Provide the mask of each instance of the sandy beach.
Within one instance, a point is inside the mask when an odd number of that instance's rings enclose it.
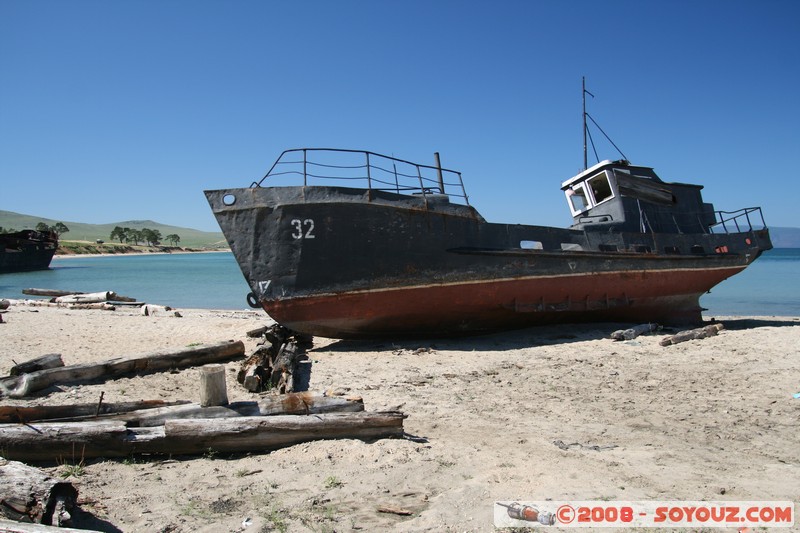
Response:
[[[664,347],[658,344],[668,331],[615,343],[608,336],[619,324],[553,326],[473,338],[411,342],[360,342],[314,338],[310,391],[337,390],[362,397],[368,411],[397,410],[404,411],[407,439],[315,441],[265,453],[184,457],[133,457],[123,460],[85,460],[79,474],[68,478],[79,490],[84,526],[106,531],[208,532],[235,531],[492,531],[494,500],[800,500],[799,399],[792,398],[800,389],[800,318],[750,317],[715,317],[726,327],[718,336]],[[228,340],[242,340],[249,354],[258,343],[244,334],[270,321],[263,312],[179,309],[182,316],[142,316],[138,309],[78,310],[14,305],[0,324],[0,375],[7,375],[12,364],[50,353],[61,353],[67,365]],[[197,368],[131,377],[96,384],[53,387],[25,400],[2,400],[2,405],[50,405],[97,402],[102,391],[106,402],[141,400],[199,400]],[[258,399],[235,382],[236,361],[226,364],[229,400]],[[409,510],[409,517],[376,512],[381,505]],[[65,472],[65,464],[36,465],[57,476]],[[80,463],[80,456],[63,462]]]

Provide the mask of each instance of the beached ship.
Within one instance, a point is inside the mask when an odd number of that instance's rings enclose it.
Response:
[[[5,233],[0,233],[0,273],[22,272],[47,269],[58,246],[58,238],[54,232],[42,232],[34,230],[24,230],[19,232]]]
[[[733,212],[718,212],[701,197],[702,186],[661,181],[652,168],[633,165],[624,160],[600,162],[560,184],[574,221],[570,228],[490,223],[470,204],[460,173],[433,165],[422,165],[366,151],[319,149],[285,150],[264,178],[248,187],[204,192],[252,292],[248,298],[284,326],[302,333],[337,338],[358,338],[473,334],[555,322],[612,321],[688,324],[701,322],[700,296],[725,279],[741,271],[772,246],[760,208],[752,207]],[[281,185],[288,178],[297,179],[297,185]]]

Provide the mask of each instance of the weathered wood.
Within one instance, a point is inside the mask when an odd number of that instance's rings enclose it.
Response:
[[[304,415],[337,412],[360,412],[364,410],[363,400],[359,397],[333,398],[307,392],[265,397],[257,401],[248,401],[232,402],[225,406],[203,407],[195,403],[114,414],[102,417],[105,420],[123,421],[130,427],[150,427],[164,424],[167,419],[196,419],[227,418],[245,416]]]
[[[9,458],[28,461],[50,460],[78,455],[83,458],[128,456],[134,453],[153,454],[192,454],[205,453],[209,450],[228,453],[266,451],[313,440],[350,438],[371,440],[381,438],[402,437],[404,414],[397,412],[359,412],[355,413],[332,413],[307,416],[290,415],[271,417],[249,417],[185,420],[167,420],[163,426],[127,428],[123,422],[111,421],[100,421],[65,423],[46,423],[0,426],[0,446]]]
[[[26,423],[45,420],[76,421],[100,416],[131,412],[141,412],[147,410],[190,404],[190,401],[182,401],[166,402],[162,400],[144,400],[144,401],[110,403],[101,403],[98,410],[98,404],[89,404],[46,406],[0,406],[0,423]]]
[[[638,325],[624,330],[619,330],[615,331],[611,334],[611,338],[615,340],[631,340],[643,334],[659,330],[660,325],[653,323],[652,323]]]
[[[64,307],[70,309],[83,309],[108,310],[112,311],[116,309],[114,305],[107,302],[98,302],[94,303],[61,303],[55,304],[60,307]]]
[[[19,306],[40,307],[59,307],[59,305],[48,300],[42,299],[10,299],[9,301],[11,305]]]
[[[141,308],[141,312],[143,316],[151,316],[168,315],[172,308],[168,306],[157,305],[151,304],[144,304]]]
[[[402,516],[409,516],[413,514],[413,512],[407,509],[402,508],[385,506],[377,507],[377,512],[382,513],[394,514]]]
[[[690,340],[701,339],[716,335],[724,328],[722,324],[718,323],[699,328],[685,331],[665,338],[660,341],[660,346],[667,346],[683,342]]]
[[[68,528],[63,527],[47,526],[42,524],[24,523],[0,519],[0,533],[102,533],[96,530]]]
[[[216,364],[209,364],[200,368],[200,407],[221,406],[228,404],[225,371],[224,365]]]
[[[252,338],[256,338],[260,337],[268,330],[270,326],[263,326],[246,332],[247,337]]]
[[[0,516],[19,521],[29,521],[39,524],[60,526],[69,520],[69,513],[75,506],[78,492],[70,483],[57,480],[40,470],[16,461],[8,461],[0,456]]]
[[[58,303],[43,299],[39,300],[35,299],[22,299],[20,300],[11,300],[12,305],[16,305],[34,307],[52,307],[72,309],[94,309],[115,310],[114,306],[106,302],[78,304],[70,303]]]
[[[293,377],[295,373],[298,357],[302,353],[295,341],[288,341],[281,349],[272,363],[271,370],[270,385],[280,393],[293,392]]]
[[[237,381],[243,385],[245,389],[251,392],[258,392],[267,388],[267,383],[269,382],[270,374],[268,370],[271,359],[271,353],[275,349],[271,346],[261,346],[249,357],[243,362],[237,374]]]
[[[141,307],[147,304],[145,302],[133,301],[127,301],[115,300],[107,303],[118,307],[120,306],[137,307]]]
[[[111,291],[104,291],[102,292],[91,293],[73,294],[56,297],[55,300],[56,303],[83,304],[100,303],[116,299],[116,294]]]
[[[85,294],[80,291],[70,291],[50,289],[28,288],[21,290],[22,294],[38,296],[60,297],[63,296],[76,295]]]
[[[237,381],[243,385],[249,392],[259,392],[268,389],[273,386],[272,378],[275,362],[285,344],[290,338],[293,332],[278,324],[274,324],[251,332],[257,332],[264,337],[265,341],[253,354],[244,361],[237,375]]]
[[[19,376],[19,375],[45,369],[61,367],[65,366],[61,354],[53,353],[54,354],[49,354],[21,363],[13,365],[9,372],[9,376]]]
[[[66,366],[61,368],[48,369],[22,375],[14,378],[12,383],[0,383],[0,392],[15,398],[23,397],[57,383],[70,383],[111,378],[131,373],[144,374],[162,370],[190,367],[227,360],[244,355],[244,344],[240,341],[229,341],[219,344],[165,352],[159,352],[138,356],[116,358],[100,362]]]

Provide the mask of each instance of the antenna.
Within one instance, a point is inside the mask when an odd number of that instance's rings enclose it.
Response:
[[[626,162],[628,159],[594,119],[591,115],[586,112],[586,102],[585,95],[588,94],[594,98],[592,93],[585,89],[585,77],[582,78],[583,92],[583,137],[584,145],[583,149],[584,159],[584,170],[588,169],[587,150],[587,134],[592,145],[595,155],[599,162],[595,145],[590,133],[588,131],[587,117],[603,135],[622,157]]]
[[[586,110],[586,99],[585,97],[587,93],[594,98],[594,95],[590,92],[586,90],[585,85],[585,77],[582,77],[582,95],[583,111],[582,115],[583,125],[583,150],[584,170],[588,169],[587,150],[587,124],[586,119],[587,115]]]

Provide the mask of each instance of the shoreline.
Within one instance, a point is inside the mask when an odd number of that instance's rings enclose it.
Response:
[[[110,257],[162,255],[200,254],[213,253],[230,253],[231,249],[222,249],[220,250],[187,250],[163,252],[148,252],[150,251],[134,252],[108,253],[92,254],[54,254],[53,260],[59,259],[80,258]]]
[[[615,324],[552,325],[478,337],[411,341],[342,341],[315,337],[309,356],[311,371],[310,391],[362,396],[367,411],[400,410],[408,416],[403,425],[408,438],[367,441],[351,439],[313,441],[262,453],[189,456],[134,456],[126,460],[75,458],[38,466],[56,478],[80,461],[82,474],[66,479],[80,490],[83,511],[123,531],[239,531],[247,517],[247,531],[320,529],[342,531],[493,531],[493,502],[563,500],[794,501],[800,492],[800,450],[796,445],[800,360],[800,317],[717,316],[725,327],[718,336],[661,347],[662,332],[617,342],[608,338]],[[261,341],[245,335],[270,320],[262,310],[180,309],[182,317],[171,315],[144,316],[130,308],[107,311],[12,305],[1,324],[5,355],[0,355],[0,374],[6,374],[12,364],[56,351],[68,365],[227,340],[242,340],[249,355]],[[2,400],[7,405],[96,404],[102,392],[104,402],[143,400],[198,400],[198,368],[135,376],[99,383],[53,387],[28,400]],[[270,394],[251,394],[235,381],[240,361],[225,363],[229,401],[248,401]],[[377,512],[381,506],[406,510],[408,516]]]

